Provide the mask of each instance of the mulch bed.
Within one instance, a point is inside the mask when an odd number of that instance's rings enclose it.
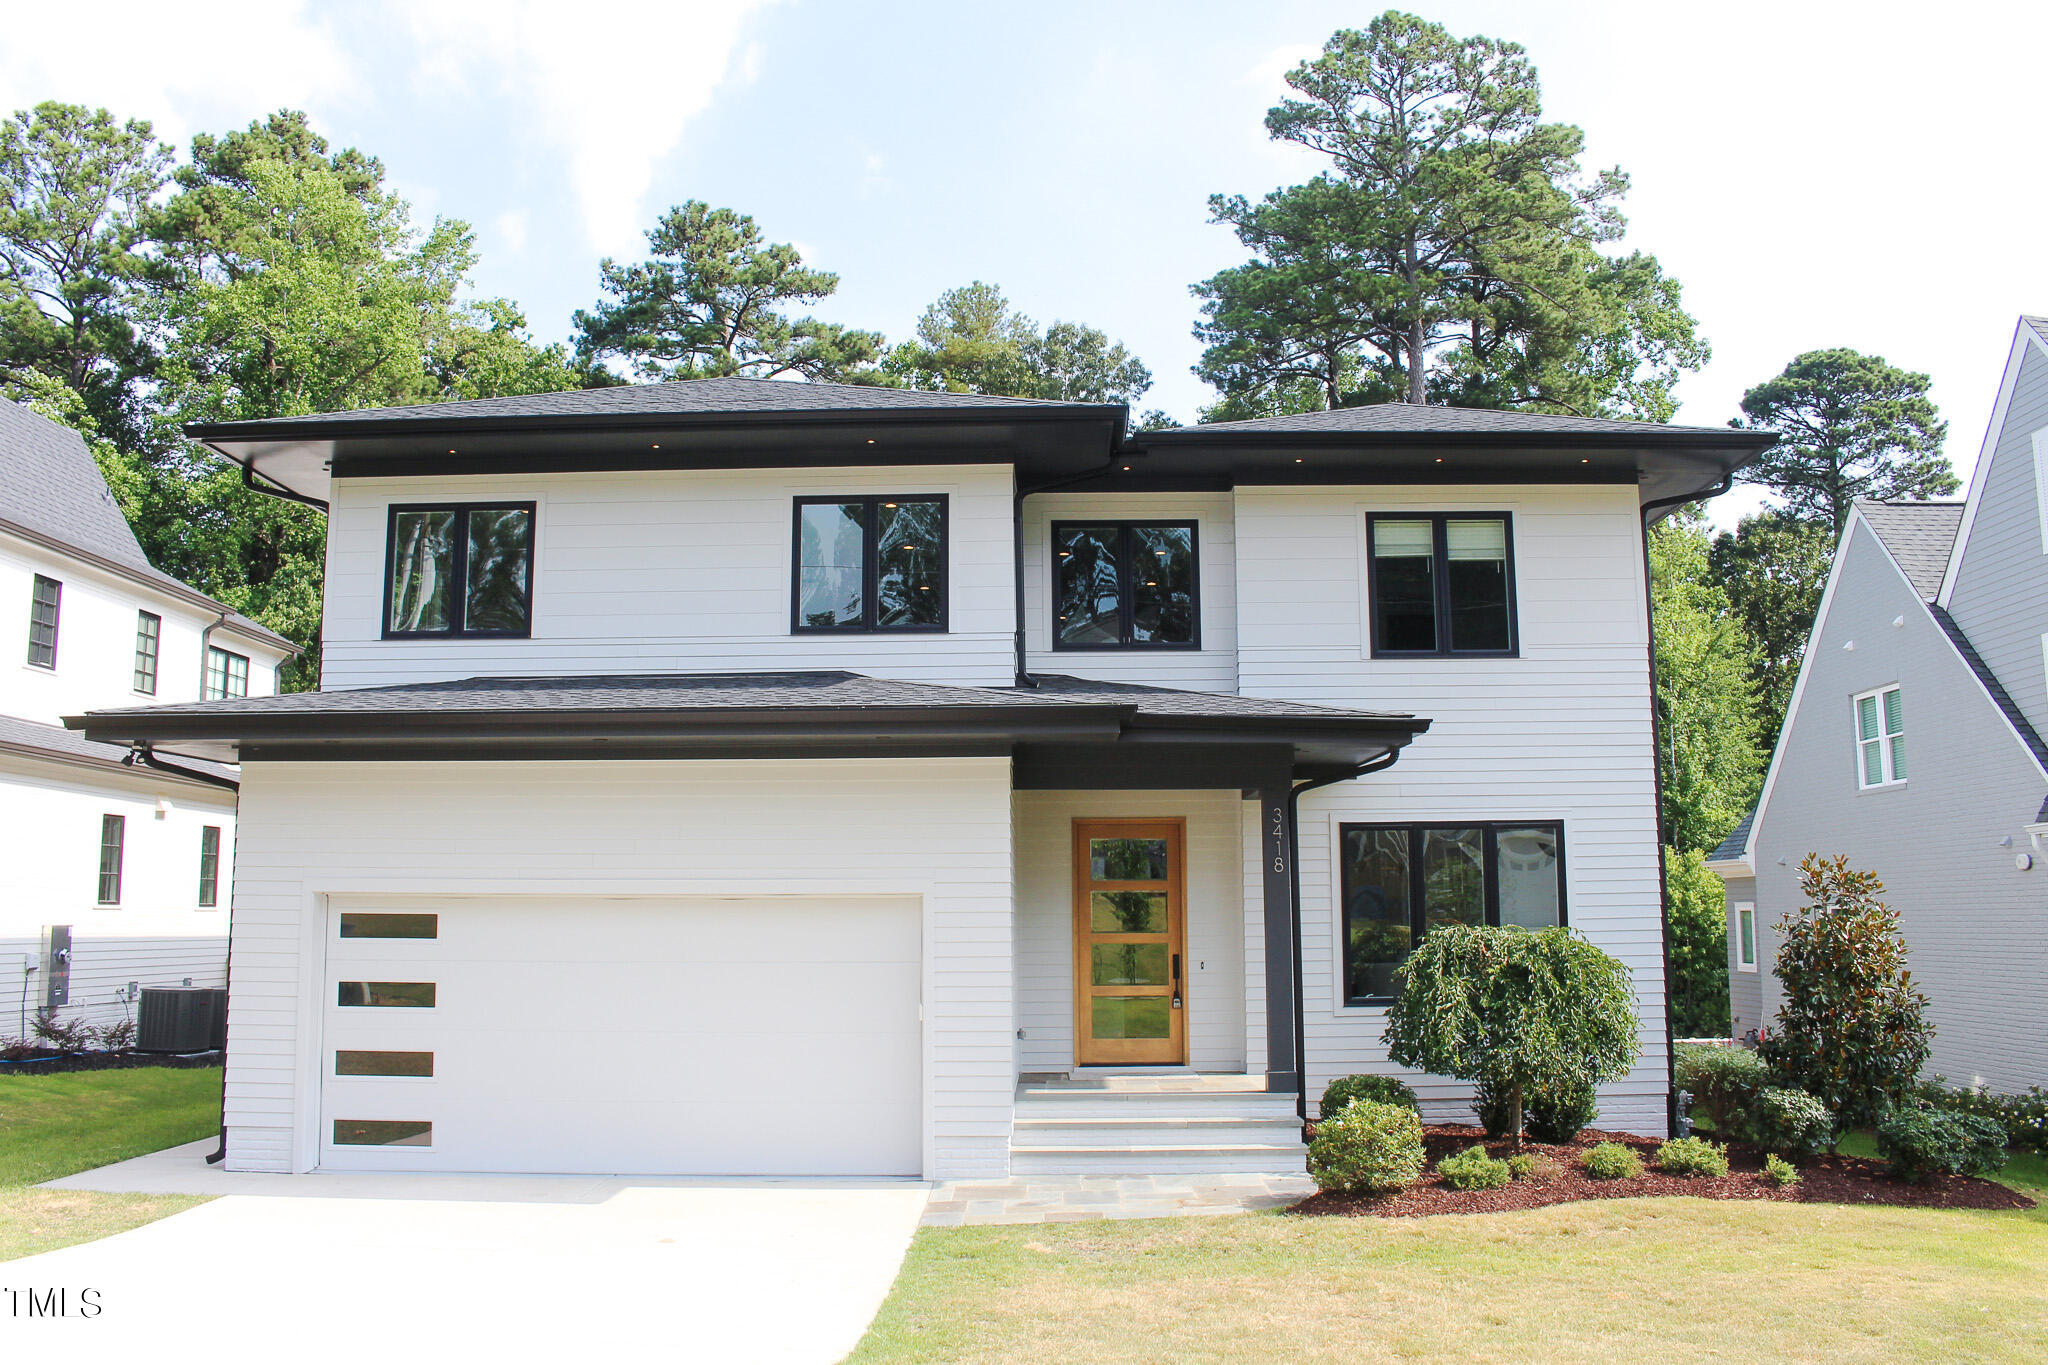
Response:
[[[1634,1135],[1586,1130],[1571,1145],[1524,1143],[1523,1151],[1546,1154],[1563,1164],[1565,1173],[1551,1180],[1520,1180],[1498,1190],[1462,1191],[1451,1189],[1434,1173],[1434,1164],[1442,1157],[1481,1143],[1497,1158],[1513,1154],[1508,1141],[1486,1141],[1480,1128],[1460,1125],[1429,1125],[1424,1129],[1428,1168],[1418,1184],[1392,1195],[1367,1197],[1319,1193],[1291,1207],[1290,1212],[1301,1215],[1411,1217],[1461,1213],[1485,1213],[1541,1207],[1584,1200],[1674,1196],[1714,1199],[2003,1210],[2033,1209],[2034,1201],[2007,1186],[1989,1180],[1941,1175],[1926,1187],[1893,1180],[1882,1162],[1849,1156],[1824,1156],[1801,1168],[1802,1181],[1786,1189],[1770,1184],[1762,1175],[1764,1152],[1742,1143],[1729,1146],[1730,1174],[1720,1178],[1664,1176],[1651,1165],[1659,1142]],[[1605,1140],[1621,1143],[1637,1151],[1647,1169],[1641,1178],[1596,1181],[1578,1166],[1584,1150]]]
[[[31,1054],[25,1059],[0,1061],[0,1077],[15,1075],[39,1075],[69,1072],[155,1067],[190,1069],[222,1066],[223,1054],[217,1051],[190,1055],[149,1053],[131,1051],[66,1053],[43,1050]]]

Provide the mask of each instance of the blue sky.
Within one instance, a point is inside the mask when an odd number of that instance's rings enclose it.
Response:
[[[637,252],[640,232],[667,205],[693,197],[741,209],[843,281],[820,315],[902,336],[940,290],[979,278],[999,284],[1031,316],[1089,321],[1128,343],[1158,376],[1146,400],[1188,421],[1211,395],[1193,376],[1191,283],[1242,258],[1229,232],[1206,222],[1211,192],[1259,193],[1314,173],[1316,158],[1267,141],[1260,121],[1287,69],[1376,8],[1298,0],[1107,0],[998,5],[761,0],[663,4],[234,0],[163,5],[96,4],[90,40],[62,6],[15,13],[0,61],[0,106],[63,98],[152,119],[166,137],[229,129],[282,105],[305,108],[331,137],[377,155],[420,213],[465,218],[480,234],[479,292],[517,299],[541,338],[566,338],[573,310],[595,301],[597,259]],[[1959,470],[1972,466],[2017,313],[2048,312],[2048,177],[2040,169],[2038,53],[2048,48],[2048,6],[1957,1],[1940,7],[1818,4],[1460,3],[1417,6],[1453,29],[1523,42],[1543,76],[1546,115],[1587,129],[1590,165],[1619,164],[1633,176],[1628,244],[1653,252],[1682,281],[1716,358],[1683,386],[1680,422],[1725,423],[1742,391],[1806,348],[1847,344],[1932,374]],[[1755,501],[1735,494],[1720,518]]]

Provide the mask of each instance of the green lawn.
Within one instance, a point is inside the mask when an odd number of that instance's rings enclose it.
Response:
[[[205,1201],[195,1197],[104,1194],[34,1189],[37,1183],[208,1136],[218,1130],[222,1072],[218,1069],[141,1068],[40,1076],[0,1076],[0,1262],[120,1232]]]
[[[1393,1220],[1296,1218],[1284,1215],[921,1231],[887,1303],[851,1361],[879,1362],[1372,1361],[1464,1359],[1598,1361],[1713,1358],[1734,1361],[2039,1360],[2048,1327],[2048,1211],[1991,1213],[1650,1198],[1593,1202],[1504,1214]],[[2048,1196],[2048,1161],[2017,1156],[2008,1178],[2037,1197]]]

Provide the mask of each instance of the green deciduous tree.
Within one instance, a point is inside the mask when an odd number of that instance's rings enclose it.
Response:
[[[1725,884],[1705,865],[1705,855],[1697,849],[1679,850],[1666,846],[1663,851],[1667,905],[1667,943],[1672,979],[1670,983],[1673,1029],[1679,1037],[1726,1038],[1732,1028],[1729,996]]]
[[[1801,861],[1801,891],[1805,903],[1780,920],[1776,971],[1785,994],[1772,1031],[1760,1042],[1760,1051],[1785,1084],[1805,1090],[1828,1106],[1840,1129],[1868,1123],[1889,1106],[1906,1099],[1928,1057],[1934,1028],[1925,1018],[1926,998],[1913,984],[1897,913],[1880,901],[1884,887],[1874,874],[1850,868],[1846,857],[1815,855]]]
[[[1752,673],[1757,686],[1758,736],[1767,749],[1779,734],[1833,557],[1835,538],[1831,527],[1775,509],[1744,517],[1735,531],[1716,535],[1708,555],[1712,579],[1721,587],[1756,648]]]
[[[1432,928],[1402,966],[1384,1034],[1391,1059],[1403,1066],[1473,1081],[1509,1105],[1506,1123],[1519,1145],[1525,1095],[1595,1085],[1625,1073],[1634,1062],[1639,1032],[1627,967],[1567,928],[1530,931],[1517,928],[1451,925]]]
[[[1846,348],[1807,352],[1795,358],[1781,374],[1748,390],[1741,402],[1743,417],[1733,425],[1777,431],[1781,440],[1736,477],[1764,487],[1779,495],[1792,517],[1825,525],[1838,537],[1856,499],[1924,499],[1953,492],[1959,483],[1942,449],[1947,427],[1929,396],[1930,378]]]
[[[148,368],[148,351],[135,323],[138,287],[148,261],[141,251],[145,210],[166,179],[172,152],[155,138],[147,121],[118,122],[105,110],[48,102],[0,122],[0,375],[39,373],[57,381],[79,396],[99,430],[128,435],[134,422],[132,382]]]
[[[1656,701],[1666,840],[1680,850],[1711,849],[1737,823],[1757,793],[1764,757],[1758,727],[1754,648],[1727,595],[1708,573],[1708,538],[1696,512],[1669,517],[1650,530],[1650,555],[1654,649],[1657,668]]]
[[[579,355],[591,362],[619,356],[644,380],[674,380],[738,375],[759,378],[795,375],[814,380],[878,382],[873,367],[884,345],[881,334],[785,314],[791,306],[814,304],[835,292],[838,275],[805,266],[795,246],[768,243],[752,217],[692,200],[669,210],[647,234],[651,256],[639,264],[622,264],[608,257],[600,264],[601,286],[609,298],[576,313]]]
[[[1223,391],[1222,417],[1379,401],[1444,402],[1664,418],[1673,410],[1672,383],[1707,358],[1673,281],[1645,254],[1612,259],[1598,250],[1624,230],[1618,204],[1628,182],[1617,169],[1581,176],[1582,132],[1566,124],[1542,123],[1537,75],[1519,46],[1482,37],[1457,38],[1438,25],[1391,10],[1362,30],[1342,30],[1286,79],[1297,95],[1268,112],[1269,133],[1329,155],[1331,172],[1253,203],[1240,195],[1211,198],[1213,218],[1234,228],[1254,259],[1195,286],[1205,316],[1195,333],[1208,346],[1196,373]]]
[[[913,337],[890,350],[883,368],[892,379],[908,387],[1084,403],[1134,403],[1152,384],[1151,372],[1125,347],[1097,328],[1059,320],[1041,329],[1031,318],[1015,311],[998,287],[978,281],[946,292],[922,314]]]

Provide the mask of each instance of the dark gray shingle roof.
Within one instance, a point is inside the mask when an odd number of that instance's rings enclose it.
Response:
[[[1966,664],[1970,668],[1995,704],[2044,770],[2048,770],[2048,747],[2027,720],[2003,685],[1993,673],[1956,622],[1944,608],[1930,602],[1929,611]]]
[[[1883,502],[1858,499],[1855,506],[1906,575],[1918,595],[1931,602],[1939,591],[1966,505],[1960,502]]]
[[[2034,331],[2044,344],[2048,344],[2048,317],[2023,315],[2022,321]]]
[[[121,767],[130,752],[125,746],[92,741],[71,730],[0,714],[0,747],[44,755],[60,760],[81,760]],[[200,759],[165,755],[163,761],[233,782],[237,775],[232,767]]]
[[[1463,408],[1423,404],[1390,403],[1167,429],[1166,434],[1265,434],[1356,433],[1365,435],[1443,434],[1464,435],[1652,435],[1678,433],[1727,437],[1738,434],[1729,428],[1684,427],[1637,421],[1585,418],[1504,410]]]
[[[1746,848],[1756,813],[1756,809],[1753,805],[1744,815],[1734,828],[1706,857],[1709,862],[1740,860],[1745,856]]]
[[[206,424],[192,430],[209,434],[231,434],[239,427],[327,426],[350,423],[433,422],[546,418],[591,418],[712,414],[892,412],[1035,408],[1054,410],[1085,406],[1045,400],[846,384],[726,377],[314,414],[237,423]],[[1117,405],[1101,405],[1106,415]]]

